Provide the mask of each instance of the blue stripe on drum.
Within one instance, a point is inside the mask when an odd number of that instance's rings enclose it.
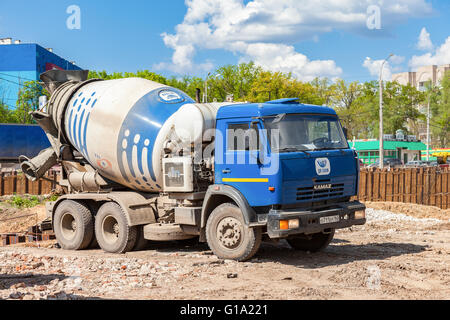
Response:
[[[68,138],[72,144],[88,161],[90,160],[89,155],[87,150],[86,139],[90,115],[91,112],[98,99],[94,99],[95,92],[91,94],[89,98],[83,97],[84,92],[78,93],[78,95],[73,104],[68,107],[69,116],[68,121],[68,128],[67,132]]]
[[[119,135],[117,151],[117,157],[120,171],[124,180],[128,182],[130,186],[140,190],[145,190],[150,191],[160,189],[156,182],[156,178],[152,165],[152,159],[154,144],[159,132],[165,121],[179,109],[183,105],[187,103],[194,103],[194,101],[182,91],[168,87],[164,87],[150,92],[144,96],[131,108],[122,125]],[[172,92],[181,99],[168,101],[163,101],[160,96],[161,91],[167,96]]]

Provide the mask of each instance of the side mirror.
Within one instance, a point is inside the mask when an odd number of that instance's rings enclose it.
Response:
[[[346,139],[348,140],[348,129],[345,127],[343,127],[343,132]]]
[[[253,150],[255,151],[250,151],[250,156],[255,160],[258,165],[263,165],[265,161],[264,160],[264,152],[260,150]]]

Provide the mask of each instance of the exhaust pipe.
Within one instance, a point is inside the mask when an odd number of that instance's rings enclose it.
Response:
[[[31,160],[26,157],[22,156],[20,158],[26,160],[21,162],[21,168],[26,177],[31,181],[35,181],[43,177],[48,170],[57,164],[57,156],[53,148],[51,147],[44,150],[37,156]]]
[[[196,103],[200,103],[200,99],[201,91],[199,88],[196,88]]]

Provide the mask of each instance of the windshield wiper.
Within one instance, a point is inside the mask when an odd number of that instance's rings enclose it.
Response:
[[[316,148],[308,150],[310,151],[316,151],[331,150],[342,150],[346,148],[335,148],[329,147],[325,147],[323,148]]]
[[[311,154],[306,151],[295,147],[286,147],[282,148],[276,150],[279,152],[302,152],[309,156]]]

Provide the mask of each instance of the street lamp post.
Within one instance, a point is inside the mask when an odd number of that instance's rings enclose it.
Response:
[[[209,72],[205,80],[205,90],[204,99],[203,103],[207,103],[208,101],[208,90],[207,85],[208,79],[211,74],[210,72]]]
[[[208,79],[211,75],[211,73],[209,72],[205,80],[205,88],[204,101],[202,102],[207,103],[208,103],[208,87],[207,82],[208,84]],[[217,74],[213,77],[216,78],[218,77],[221,76],[221,74]]]
[[[384,165],[384,157],[383,126],[383,83],[382,76],[383,68],[385,64],[393,55],[394,54],[390,54],[383,62],[380,69],[380,75],[379,80],[380,90],[379,88],[380,94],[380,100],[379,115],[380,119],[379,122],[380,126],[379,128],[380,134],[379,132],[380,137],[379,150],[379,168],[383,169]]]

